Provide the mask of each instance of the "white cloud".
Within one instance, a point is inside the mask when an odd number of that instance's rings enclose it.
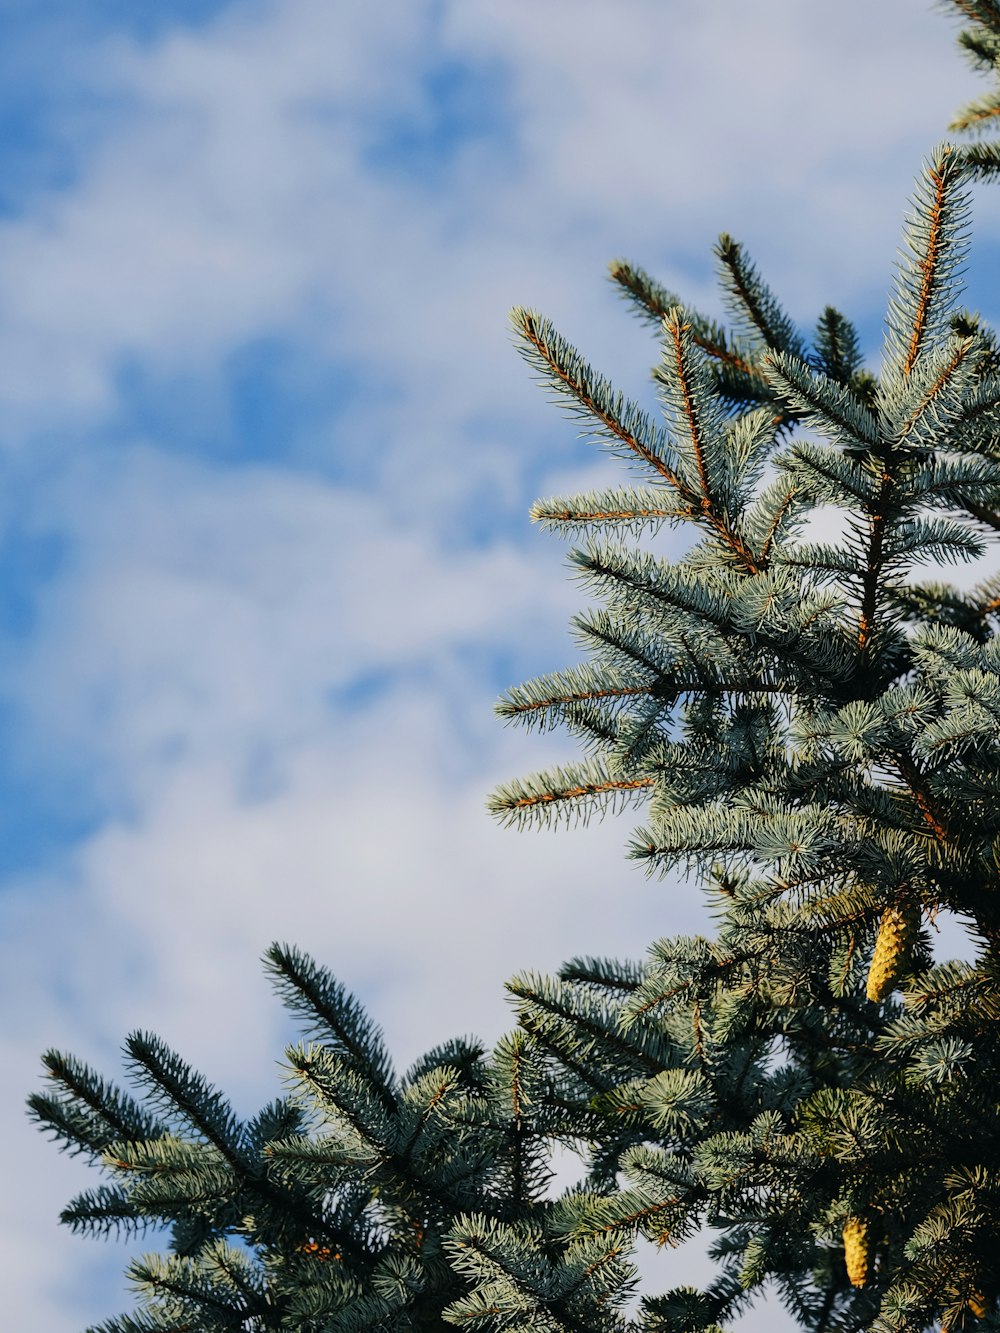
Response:
[[[0,285],[5,294],[0,346],[16,373],[5,377],[7,403],[34,414],[110,407],[115,363],[123,355],[155,356],[158,365],[204,363],[259,328],[289,323],[314,333],[335,353],[395,363],[406,390],[451,417],[501,404],[515,375],[500,354],[502,313],[516,298],[554,305],[589,331],[599,350],[621,337],[601,330],[608,301],[595,280],[605,260],[624,248],[668,265],[667,278],[683,286],[681,266],[704,253],[723,226],[747,234],[764,249],[774,284],[808,314],[831,293],[868,304],[895,246],[902,204],[922,153],[972,81],[947,48],[945,24],[897,0],[874,13],[859,0],[838,7],[835,18],[782,0],[747,8],[734,2],[708,9],[631,0],[618,5],[452,3],[436,32],[427,7],[397,4],[373,21],[365,6],[291,2],[235,11],[214,27],[141,48],[111,48],[106,75],[129,109],[120,133],[108,138],[72,192],[54,195],[33,215],[0,228]],[[463,148],[444,187],[430,192],[366,169],[365,154],[380,108],[418,111],[421,69],[436,55],[503,60],[511,84],[516,152],[477,139]]]
[[[47,519],[69,534],[78,555],[41,622],[19,684],[39,751],[77,756],[78,781],[108,786],[113,807],[122,810],[52,874],[8,889],[6,950],[18,963],[6,972],[6,1011],[18,1015],[11,1034],[11,1098],[5,1118],[17,1143],[33,1135],[18,1107],[45,1045],[77,1050],[107,1068],[126,1028],[154,1028],[249,1110],[270,1093],[285,1027],[260,975],[259,954],[274,937],[306,947],[370,1002],[402,1067],[436,1041],[471,1029],[493,1040],[508,1022],[501,982],[521,966],[548,969],[576,952],[642,953],[653,934],[684,929],[700,918],[689,894],[678,912],[659,889],[622,865],[621,823],[558,839],[520,837],[492,826],[483,809],[484,795],[499,778],[551,761],[554,745],[507,734],[489,715],[493,684],[481,665],[498,646],[527,634],[539,654],[565,655],[565,623],[576,596],[555,573],[540,587],[531,561],[511,547],[457,554],[393,525],[380,499],[264,468],[229,477],[209,466],[144,450],[84,461],[52,488]],[[390,674],[377,708],[344,710],[335,689],[379,669]],[[68,1257],[66,1271],[82,1280],[60,1317],[46,1307],[45,1328],[71,1328],[95,1274]],[[46,1169],[32,1187],[53,1214],[72,1189],[69,1176]],[[16,1188],[7,1225],[24,1225]]]

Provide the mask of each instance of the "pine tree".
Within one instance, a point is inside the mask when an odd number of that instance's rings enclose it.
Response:
[[[96,1234],[167,1227],[170,1251],[130,1265],[141,1308],[99,1326],[107,1333],[153,1330],[430,1330],[715,1333],[771,1285],[804,1329],[909,1333],[927,1328],[1000,1327],[1000,577],[966,592],[915,570],[979,556],[1000,522],[1000,350],[990,329],[956,302],[968,228],[968,180],[1000,170],[1000,144],[932,152],[917,185],[889,309],[879,375],[864,368],[856,330],[837,310],[824,310],[810,343],[794,328],[741,246],[724,235],[715,250],[735,332],[694,312],[638,268],[618,261],[611,277],[663,341],[655,374],[666,425],[625,400],[537,313],[518,309],[514,323],[527,361],[593,437],[638,474],[634,486],[537,504],[539,523],[585,539],[572,561],[601,606],[575,620],[586,663],[510,690],[499,712],[528,727],[564,726],[582,742],[584,762],[503,786],[491,802],[501,820],[550,822],[638,804],[646,811],[630,852],[654,874],[682,866],[697,874],[718,918],[715,937],[658,940],[643,964],[577,958],[553,978],[523,975],[509,982],[519,1026],[490,1052],[472,1041],[447,1044],[398,1076],[374,1025],[342,987],[296,949],[273,945],[265,964],[306,1038],[286,1053],[288,1092],[248,1123],[154,1036],[129,1038],[127,1068],[143,1099],[136,1102],[70,1057],[46,1055],[54,1091],[31,1098],[32,1114],[66,1146],[98,1161],[107,1180],[66,1208],[68,1225]],[[709,1286],[646,1296],[629,1316],[635,1237],[672,1244],[708,1227],[718,1271]],[[976,63],[1000,69],[1000,3],[953,0],[973,25],[959,39]],[[942,909],[965,919],[980,950],[974,962],[932,965],[928,930]],[[555,1200],[548,1195],[553,1144],[585,1153],[587,1179]],[[688,525],[693,541],[678,560],[632,548],[632,538],[666,524]],[[959,130],[1000,115],[1000,92],[961,113]]]

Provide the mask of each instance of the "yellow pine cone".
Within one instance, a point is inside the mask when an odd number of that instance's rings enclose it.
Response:
[[[883,913],[868,976],[866,993],[869,1000],[878,1002],[890,994],[909,961],[910,951],[919,930],[920,918],[919,906],[911,904],[889,906]]]
[[[969,1295],[964,1306],[964,1311],[978,1318],[987,1318],[993,1310],[993,1300],[980,1291],[974,1290]],[[942,1333],[954,1333],[954,1329],[967,1325],[967,1320],[961,1319],[955,1327],[942,1324]],[[958,1293],[952,1288],[945,1291],[949,1297],[954,1297]]]
[[[984,1318],[989,1315],[992,1303],[981,1292],[973,1292],[968,1301],[968,1308],[972,1314],[979,1318]]]
[[[850,1217],[845,1222],[842,1233],[844,1246],[845,1264],[849,1281],[856,1287],[864,1286],[867,1280],[871,1254],[870,1228],[867,1219],[860,1217]]]

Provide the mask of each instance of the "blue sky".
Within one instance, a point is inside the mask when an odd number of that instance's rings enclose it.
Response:
[[[615,473],[545,401],[510,348],[505,313],[515,303],[535,304],[626,390],[646,398],[655,347],[607,287],[604,265],[624,253],[702,307],[717,312],[709,249],[723,228],[745,240],[774,287],[807,326],[830,300],[860,321],[874,355],[903,208],[921,158],[975,84],[952,50],[946,20],[905,0],[817,7],[781,0],[699,6],[684,0],[385,0],[249,0],[241,4],[6,1],[0,66],[0,949],[5,1075],[0,1110],[6,1187],[0,1209],[0,1276],[12,1325],[27,1333],[69,1333],[129,1306],[120,1276],[125,1250],[63,1235],[55,1215],[89,1177],[30,1130],[21,1109],[47,1045],[75,1051],[113,1075],[126,1031],[157,1030],[249,1110],[272,1095],[285,1027],[256,961],[273,937],[308,948],[368,1002],[403,1064],[458,1030],[495,1038],[506,1024],[502,980],[521,967],[553,968],[573,953],[640,954],[657,935],[698,928],[701,910],[690,887],[651,884],[623,862],[623,821],[560,837],[513,835],[489,824],[482,803],[494,782],[570,756],[564,741],[510,735],[491,716],[491,701],[504,685],[573,660],[566,624],[578,601],[556,542],[532,530],[525,513],[533,497],[598,486]],[[969,302],[991,316],[1000,212],[987,196],[978,205]],[[695,1264],[691,1254],[657,1259],[665,1285]]]

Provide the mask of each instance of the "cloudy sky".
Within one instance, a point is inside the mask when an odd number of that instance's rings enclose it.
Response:
[[[858,319],[874,354],[904,206],[921,159],[976,82],[952,49],[948,22],[919,0],[756,0],[232,0],[3,0],[0,63],[0,995],[2,1014],[0,1280],[9,1326],[23,1333],[73,1333],[132,1304],[120,1278],[125,1249],[63,1234],[56,1213],[91,1176],[32,1131],[22,1111],[46,1046],[72,1050],[114,1076],[124,1034],[154,1029],[250,1111],[273,1094],[286,1023],[261,974],[258,955],[276,937],[306,947],[367,1002],[403,1065],[437,1041],[468,1031],[493,1040],[508,1024],[502,981],[520,968],[552,969],[574,953],[641,955],[651,939],[701,925],[692,887],[649,882],[622,858],[627,822],[559,834],[516,834],[490,825],[483,800],[496,781],[572,756],[565,741],[507,733],[490,711],[503,686],[576,659],[565,624],[579,602],[556,541],[532,530],[525,513],[533,497],[593,486],[613,475],[540,394],[509,345],[505,313],[515,302],[537,306],[626,390],[645,399],[655,348],[604,280],[606,261],[624,254],[702,307],[716,311],[710,247],[723,228],[744,240],[795,316],[808,326],[831,300]],[[992,316],[1000,209],[982,200],[969,303]],[[662,1254],[649,1269],[664,1286],[691,1276],[683,1256]]]

